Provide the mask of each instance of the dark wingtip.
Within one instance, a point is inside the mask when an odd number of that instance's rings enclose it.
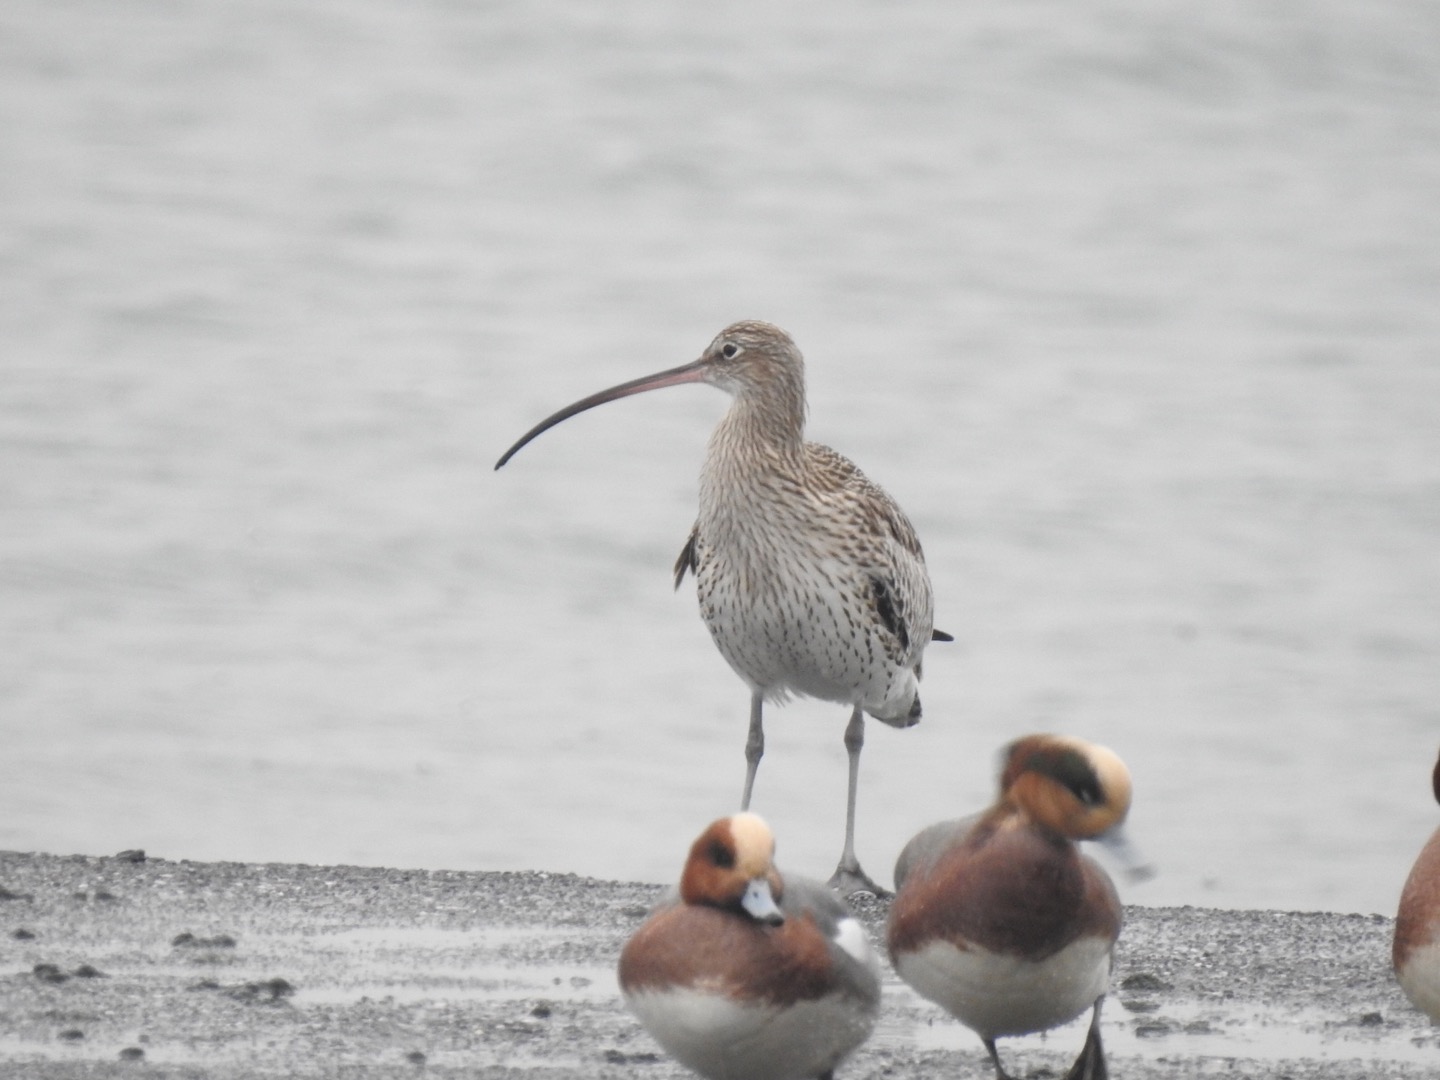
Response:
[[[695,572],[698,578],[697,544],[698,538],[698,523],[692,530],[674,566],[674,587],[677,592],[685,577],[687,572]]]
[[[942,630],[936,629],[932,631],[931,640],[941,642],[954,642],[954,636]]]

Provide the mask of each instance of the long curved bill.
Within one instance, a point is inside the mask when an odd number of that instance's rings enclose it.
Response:
[[[521,448],[548,429],[579,413],[608,402],[647,391],[687,383],[704,381],[706,370],[704,358],[680,366],[632,380],[593,394],[560,410],[537,424],[515,442],[500,458],[494,468],[497,470],[505,465]]]

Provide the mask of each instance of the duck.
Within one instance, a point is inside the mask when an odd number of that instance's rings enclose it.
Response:
[[[881,995],[879,960],[864,928],[843,900],[824,883],[780,873],[774,864],[775,838],[768,824],[755,813],[743,812],[712,822],[692,844],[677,888],[669,890],[623,947],[618,964],[618,982],[627,1007],[667,1053],[706,1080],[831,1080],[837,1066],[867,1040],[876,1023]]]
[[[1392,951],[1392,963],[1398,982],[1411,1003],[1434,1021],[1440,1024],[1440,828],[1436,829],[1417,857],[1402,891],[1395,924]],[[1440,803],[1440,758],[1431,774],[1434,798]]]
[[[1008,1080],[996,1047],[996,1038],[1047,1031],[1091,1010],[1091,1021],[1084,1045],[1066,1080],[1102,1080],[1108,1075],[1100,1033],[1100,1009],[1108,988],[1114,949],[1122,927],[1122,906],[1107,871],[1077,848],[1077,840],[1117,836],[1131,804],[1132,782],[1128,769],[1114,751],[1071,736],[1036,734],[1017,739],[1002,750],[998,800],[987,810],[969,818],[938,823],[919,832],[903,847],[895,869],[896,891],[886,927],[886,943],[895,971],[905,983],[979,1034],[999,1080]]]
[[[844,843],[831,883],[839,892],[889,894],[863,870],[854,847],[859,765],[867,715],[900,730],[919,723],[922,713],[918,687],[924,651],[931,641],[952,641],[952,636],[933,627],[933,590],[916,530],[894,499],[844,455],[803,437],[807,411],[804,359],[792,336],[772,323],[750,320],[729,325],[690,363],[622,383],[574,402],[533,426],[500,457],[497,471],[536,436],[583,411],[642,392],[691,383],[709,384],[731,395],[733,403],[712,433],[700,475],[698,516],[673,569],[675,588],[693,573],[701,616],[720,654],[751,691],[745,750],[746,770],[740,809],[748,811],[764,746],[764,706],[798,695],[849,705],[851,715],[842,736],[849,764]]]

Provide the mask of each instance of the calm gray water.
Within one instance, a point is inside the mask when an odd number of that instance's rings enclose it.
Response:
[[[0,22],[0,847],[103,854],[133,846],[171,857],[543,870],[670,881],[697,829],[738,802],[748,693],[708,642],[689,586],[673,595],[668,572],[691,524],[704,439],[727,402],[708,388],[683,388],[607,406],[549,433],[497,475],[493,460],[531,422],[584,393],[690,359],[732,319],[768,318],[790,329],[810,359],[811,435],[853,456],[905,506],[924,540],[949,644],[928,654],[924,724],[903,733],[872,724],[862,770],[859,854],[881,878],[914,830],[989,801],[996,749],[1027,730],[1071,731],[1115,747],[1137,777],[1132,833],[1161,873],[1124,894],[1137,903],[1391,911],[1410,861],[1440,816],[1427,791],[1440,725],[1440,15],[1430,0],[1211,4],[1045,0],[1005,5],[551,3],[10,0]],[[842,840],[844,708],[799,701],[773,711],[755,805],[777,827],[782,866],[828,875]]]

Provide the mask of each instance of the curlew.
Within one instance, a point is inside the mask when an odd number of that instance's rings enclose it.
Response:
[[[676,588],[693,571],[701,614],[720,653],[752,691],[741,810],[748,810],[764,745],[763,706],[797,694],[849,705],[853,709],[843,737],[849,765],[844,848],[831,884],[843,892],[886,892],[865,874],[855,854],[855,817],[859,763],[866,714],[897,728],[913,726],[922,716],[918,688],[923,653],[930,640],[951,640],[933,629],[932,590],[916,531],[894,500],[840,453],[804,438],[806,404],[803,356],[789,335],[772,324],[745,320],[723,330],[696,361],[597,392],[551,415],[522,436],[497,462],[498,470],[523,446],[549,428],[587,409],[631,395],[686,383],[707,383],[731,394],[733,401],[711,436],[700,477],[698,517],[674,568]]]

